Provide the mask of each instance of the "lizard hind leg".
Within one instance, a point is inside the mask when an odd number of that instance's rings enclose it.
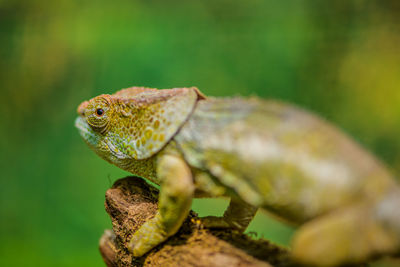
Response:
[[[400,215],[390,214],[392,215],[382,216],[382,207],[385,201],[390,201],[385,198],[377,202],[368,202],[358,203],[319,217],[305,224],[296,232],[292,242],[293,254],[294,259],[306,265],[321,266],[336,266],[345,263],[357,263],[365,261],[374,256],[384,254],[397,252],[400,248],[400,232],[396,232],[396,229],[387,226],[389,221],[397,225],[397,231],[400,231],[400,221],[396,221]],[[400,204],[400,195],[397,195],[397,204]],[[397,205],[397,209],[395,213],[398,213],[400,205]]]
[[[204,226],[208,228],[233,228],[241,232],[244,232],[251,221],[254,217],[256,213],[258,208],[248,204],[240,199],[232,198],[228,207],[224,213],[223,217],[209,216],[201,218]]]

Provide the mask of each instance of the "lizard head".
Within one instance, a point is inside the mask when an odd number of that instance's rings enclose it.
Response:
[[[79,105],[77,111],[79,115],[75,121],[75,125],[81,136],[88,145],[92,149],[103,158],[111,162],[115,162],[118,158],[116,148],[112,149],[112,142],[107,137],[112,129],[112,122],[114,110],[111,97],[110,95],[100,95],[88,101],[85,101]]]
[[[175,134],[190,115],[194,108],[197,100],[205,97],[195,88],[181,88],[160,90],[140,87],[133,87],[119,91],[112,95],[104,94],[93,98],[80,104],[77,110],[78,114],[75,124],[86,143],[99,155],[106,160],[120,166],[125,159],[134,159],[138,160],[149,158],[163,148]]]

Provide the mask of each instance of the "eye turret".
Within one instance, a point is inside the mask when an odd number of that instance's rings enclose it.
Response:
[[[109,120],[111,113],[111,109],[110,102],[106,95],[102,95],[97,97],[90,100],[85,110],[84,114],[89,125],[96,131],[103,133],[107,130],[109,124]]]
[[[104,115],[104,110],[101,108],[97,108],[96,111],[97,116],[99,116],[99,117]]]

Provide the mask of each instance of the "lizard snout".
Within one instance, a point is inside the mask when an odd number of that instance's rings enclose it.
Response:
[[[86,101],[82,102],[79,106],[78,105],[77,112],[80,116],[84,116],[85,111],[89,103],[88,101]]]

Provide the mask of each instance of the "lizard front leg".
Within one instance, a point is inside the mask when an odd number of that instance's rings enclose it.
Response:
[[[248,204],[240,199],[235,198],[231,198],[230,203],[227,209],[224,213],[223,217],[211,216],[203,217],[202,221],[205,227],[212,228],[233,228],[243,232],[247,227],[255,215],[258,208]]]
[[[194,192],[194,186],[190,169],[182,158],[172,155],[167,154],[160,157],[158,161],[157,174],[161,188],[159,198],[159,203],[158,210],[155,217],[145,223],[134,234],[130,243],[132,253],[136,257],[140,257],[159,244],[164,241],[170,236],[176,233],[189,213]]]

